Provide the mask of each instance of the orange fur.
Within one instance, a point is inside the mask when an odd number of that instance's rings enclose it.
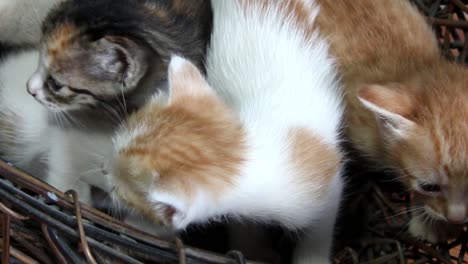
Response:
[[[345,86],[347,106],[346,117],[346,134],[356,148],[365,156],[378,162],[381,166],[394,168],[403,175],[402,180],[410,189],[419,181],[439,184],[447,195],[432,196],[417,194],[419,203],[422,201],[436,212],[447,217],[447,206],[459,201],[453,195],[465,192],[465,188],[468,184],[468,73],[466,67],[450,63],[442,58],[439,52],[436,39],[424,18],[407,0],[371,0],[347,1],[317,0],[321,9],[317,20],[319,28],[330,41],[331,51],[336,55]],[[364,106],[362,101],[366,101],[383,110],[401,117],[393,125],[398,129],[390,133],[383,117],[384,113],[377,114],[370,108]]]
[[[215,198],[220,196],[232,185],[235,178],[240,172],[240,168],[244,161],[245,151],[243,130],[235,117],[225,105],[206,87],[200,82],[192,81],[203,77],[193,66],[181,70],[184,75],[178,74],[179,79],[171,81],[171,96],[169,105],[149,104],[129,118],[126,128],[131,130],[137,128],[142,124],[147,125],[143,133],[138,134],[126,148],[120,151],[115,178],[119,188],[118,193],[125,201],[152,219],[160,221],[172,217],[164,213],[157,217],[151,212],[149,207],[141,202],[142,196],[140,185],[148,187],[157,184],[157,188],[163,190],[171,190],[181,197],[192,199],[196,190],[202,189]],[[156,178],[152,176],[153,171],[159,174]]]
[[[60,60],[60,56],[64,54],[67,49],[73,44],[74,39],[78,34],[78,29],[74,25],[70,24],[64,24],[59,27],[57,27],[55,31],[49,35],[47,47],[47,51],[49,60],[50,60],[50,65],[59,60]]]
[[[317,186],[321,186],[320,195],[324,195],[329,191],[328,188],[332,179],[336,176],[339,170],[342,159],[341,153],[335,148],[323,142],[321,138],[302,128],[293,128],[289,134],[289,139],[291,142],[292,153],[291,154],[291,161],[296,170],[300,171],[302,175],[301,181],[304,181],[300,184],[309,184],[312,182]]]
[[[314,32],[313,23],[313,14],[312,12],[313,8],[308,1],[302,0],[276,1],[260,0],[262,1],[254,0],[242,0],[240,4],[244,5],[247,10],[253,6],[259,6],[264,9],[270,8],[270,6],[278,7],[285,14],[283,18],[291,19],[294,21],[298,28],[304,30],[306,39]]]

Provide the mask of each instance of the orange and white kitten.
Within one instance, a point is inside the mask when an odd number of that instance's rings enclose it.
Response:
[[[305,236],[295,255],[295,263],[329,263],[335,220],[342,193],[342,153],[339,147],[339,133],[342,114],[342,102],[334,62],[328,51],[328,45],[318,32],[309,30],[314,23],[318,10],[308,1],[295,0],[278,2],[274,1],[227,0],[221,1],[212,1],[214,13],[214,28],[207,60],[208,83],[193,63],[175,56],[169,65],[169,96],[158,95],[142,109],[131,116],[115,138],[115,158],[111,178],[116,194],[130,206],[152,219],[176,229],[183,229],[189,224],[200,223],[226,216],[251,219],[267,223],[279,223],[294,231],[304,231]]]
[[[441,57],[435,36],[421,14],[406,0],[361,0],[357,1],[339,0],[317,0],[320,10],[317,20],[318,28],[325,34],[330,42],[331,52],[336,56],[345,85],[347,106],[346,117],[347,137],[362,154],[384,167],[392,168],[401,175],[401,180],[414,194],[414,216],[408,229],[414,236],[434,242],[446,239],[447,223],[461,224],[467,221],[468,187],[468,72],[466,67],[448,62]]]

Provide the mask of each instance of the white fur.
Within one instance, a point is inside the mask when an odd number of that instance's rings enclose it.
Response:
[[[98,187],[107,192],[111,190],[104,172],[107,167],[106,163],[112,151],[112,141],[109,133],[99,133],[90,131],[72,130],[63,129],[58,127],[54,127],[50,129],[51,146],[48,153],[49,167],[49,172],[46,178],[48,183],[62,191],[66,191],[74,188],[78,193],[82,202],[91,203],[90,185]]]
[[[37,66],[38,52],[32,51],[7,57],[9,58],[0,64],[0,118],[12,118],[4,114],[10,112],[16,113],[14,123],[17,131],[15,135],[7,135],[8,139],[15,143],[15,147],[0,151],[7,153],[3,158],[11,162],[16,166],[25,170],[40,178],[44,178],[48,183],[62,191],[73,189],[77,191],[82,201],[89,203],[91,198],[89,185],[97,186],[108,192],[109,187],[103,173],[104,163],[112,151],[112,145],[111,136],[107,133],[101,133],[77,130],[63,129],[59,127],[50,125],[48,120],[50,112],[43,106],[27,93],[26,82]],[[0,127],[0,133],[6,135],[4,131]],[[66,118],[63,118],[63,122],[70,122]]]
[[[41,28],[42,22],[50,9],[54,5],[62,0],[0,0],[0,41],[16,44],[34,44],[38,43],[41,36]]]
[[[190,223],[204,221],[217,215],[230,215],[250,218],[265,222],[276,221],[294,230],[307,230],[308,234],[296,254],[295,263],[328,263],[333,234],[333,229],[342,189],[341,168],[327,187],[316,183],[302,184],[297,181],[302,174],[294,169],[290,163],[291,144],[286,137],[292,128],[304,128],[322,139],[324,143],[338,151],[339,126],[343,114],[341,96],[333,59],[329,55],[327,42],[314,33],[307,41],[291,20],[273,5],[266,12],[258,7],[241,8],[236,0],[213,0],[212,4],[214,12],[214,27],[207,62],[208,82],[233,110],[238,113],[247,133],[249,152],[245,166],[235,186],[218,200],[214,199],[201,189],[194,201],[187,201],[169,193],[153,192],[150,197],[152,201],[170,204],[182,212],[173,222],[176,227],[183,228]],[[313,22],[318,10],[309,0],[313,15],[308,21]],[[180,69],[180,59],[175,64]],[[321,192],[324,187],[327,193]]]
[[[15,143],[15,148],[10,148],[2,151],[8,152],[4,157],[15,165],[31,172],[34,171],[39,176],[44,176],[44,172],[45,166],[43,158],[48,146],[47,135],[48,131],[47,116],[47,110],[29,95],[26,90],[26,81],[37,66],[38,53],[34,51],[30,52],[25,52],[18,55],[10,56],[0,64],[0,118],[9,118],[4,115],[9,112],[13,112],[17,118],[14,122],[17,127],[16,135],[7,135],[2,131],[3,136],[0,137]]]

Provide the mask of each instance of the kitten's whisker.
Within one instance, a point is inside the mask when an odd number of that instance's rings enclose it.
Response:
[[[125,98],[122,91],[123,104],[122,101],[120,99],[120,95],[114,94],[114,96],[116,100],[117,101],[119,106],[118,105],[118,110],[119,114],[121,114],[123,120],[125,118],[127,114],[127,110],[125,102]]]
[[[55,112],[52,112],[52,115],[53,117],[60,127],[64,127],[64,126],[61,116],[60,117],[59,113]]]
[[[124,89],[124,79],[123,77],[125,76],[122,76],[121,91],[121,93],[123,101],[125,113],[126,115],[128,112],[128,111],[125,98]]]
[[[396,237],[404,231],[409,226],[414,222],[419,220],[422,217],[427,214],[424,210],[423,212],[417,215],[414,215],[410,221],[408,221],[408,223],[402,227],[400,231],[395,235]]]
[[[108,111],[105,111],[105,113],[111,121],[117,121],[115,122],[120,123],[122,118],[121,117],[115,109],[109,105],[105,103],[102,103],[102,106]]]
[[[423,206],[419,206],[421,207],[406,209],[404,209],[397,213],[386,218],[384,219],[387,220],[394,217],[405,214],[419,212],[417,211],[424,210],[424,207]]]
[[[84,128],[85,126],[78,120],[68,113],[66,112],[64,112],[64,116],[70,120],[70,122],[74,123],[74,124],[80,128]]]

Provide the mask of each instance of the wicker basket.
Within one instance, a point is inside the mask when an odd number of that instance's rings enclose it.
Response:
[[[0,217],[2,225],[1,247],[3,263],[182,263],[254,263],[246,261],[241,253],[234,251],[224,255],[186,246],[178,239],[166,241],[141,232],[93,208],[79,203],[75,192],[71,191],[65,194],[15,168],[10,164],[0,161]],[[344,244],[334,258],[334,263],[465,263],[468,235],[465,231],[459,238],[444,245],[429,245],[411,238],[404,232],[410,216],[406,214],[396,214],[408,205],[410,197],[401,197],[391,192],[384,191],[376,184],[369,184],[367,192],[350,202],[350,207],[364,205],[371,213],[365,220],[367,238]],[[441,45],[442,51],[449,59],[461,63],[468,63],[468,41],[466,37],[468,30],[468,0],[412,0],[427,16],[429,22],[433,24]]]

